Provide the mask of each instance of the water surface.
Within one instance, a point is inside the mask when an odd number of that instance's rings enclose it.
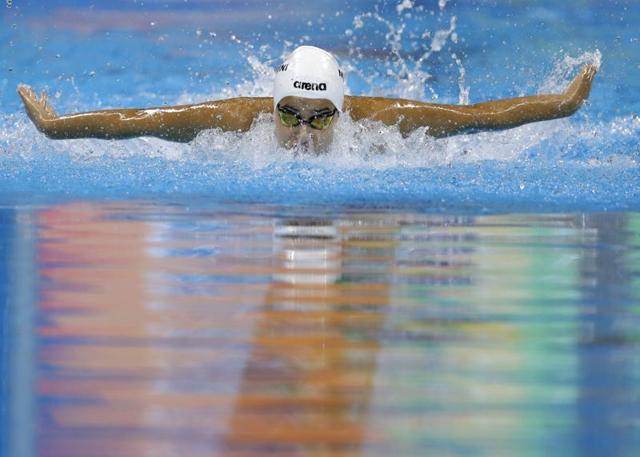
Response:
[[[13,8],[0,7],[0,456],[79,456],[412,456],[503,455],[640,456],[639,325],[640,165],[639,9],[634,1],[362,1],[342,2],[258,1],[102,2],[13,0]],[[298,155],[276,148],[270,116],[259,119],[245,135],[208,130],[186,145],[156,139],[51,141],[38,132],[26,116],[14,89],[19,82],[47,90],[58,113],[110,108],[161,106],[245,95],[271,95],[273,70],[287,53],[300,43],[322,46],[338,56],[351,94],[404,97],[432,102],[461,103],[562,91],[583,63],[601,65],[588,103],[572,118],[526,125],[516,129],[435,140],[420,131],[404,139],[395,128],[340,119],[334,145],[326,155]]]
[[[559,212],[640,211],[640,89],[638,82],[640,8],[630,1],[606,2],[587,0],[560,5],[557,1],[399,1],[308,2],[281,0],[265,3],[222,0],[215,2],[113,2],[90,5],[74,0],[16,1],[13,9],[1,9],[0,23],[0,201],[32,203],[53,198],[164,199],[168,194],[224,202],[429,208],[439,211]],[[301,44],[319,45],[336,54],[346,74],[347,91],[352,94],[409,98],[438,103],[475,103],[499,98],[562,92],[585,62],[600,66],[589,102],[571,118],[527,125],[512,130],[465,135],[435,141],[421,130],[404,139],[396,128],[339,120],[336,140],[327,155],[299,156],[278,148],[273,138],[273,119],[266,115],[245,135],[206,130],[190,144],[176,144],[150,137],[124,141],[84,140],[51,141],[37,131],[23,111],[15,89],[19,82],[47,90],[59,114],[109,108],[162,106],[240,96],[271,96],[274,70],[289,51]]]
[[[275,455],[636,455],[640,450],[639,280],[640,264],[640,216],[636,213],[457,215],[257,205],[194,206],[130,201],[74,202],[2,210],[5,298],[1,339],[3,446],[8,456]]]

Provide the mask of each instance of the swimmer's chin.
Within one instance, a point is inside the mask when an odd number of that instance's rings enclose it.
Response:
[[[286,141],[281,143],[280,142],[280,146],[288,151],[292,152],[294,156],[303,155],[319,155],[327,153],[329,149],[328,145],[317,146],[310,142]]]

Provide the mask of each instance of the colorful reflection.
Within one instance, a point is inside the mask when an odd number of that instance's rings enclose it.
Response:
[[[21,281],[8,282],[12,310],[21,302],[20,332],[4,339],[15,344],[14,358],[1,360],[10,373],[5,417],[17,417],[25,427],[9,426],[7,449],[38,456],[79,456],[188,455],[192,456],[463,455],[545,455],[552,450],[571,455],[635,455],[640,449],[640,371],[635,353],[639,339],[638,297],[640,218],[637,214],[565,215],[452,216],[405,213],[351,213],[308,216],[266,207],[194,209],[131,203],[72,203],[49,207],[14,220],[22,237],[11,236],[6,258],[21,269]]]

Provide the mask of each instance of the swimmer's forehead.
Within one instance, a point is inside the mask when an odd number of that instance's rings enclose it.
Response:
[[[326,99],[313,99],[294,96],[286,96],[279,102],[280,106],[287,106],[296,110],[302,113],[307,112],[332,111],[335,109],[334,103]]]

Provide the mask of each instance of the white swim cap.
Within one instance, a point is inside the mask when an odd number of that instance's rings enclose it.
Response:
[[[293,51],[276,71],[274,86],[274,108],[284,97],[293,96],[314,99],[326,99],[332,102],[338,110],[342,111],[344,99],[344,77],[335,58],[331,53],[313,46],[300,46]]]

